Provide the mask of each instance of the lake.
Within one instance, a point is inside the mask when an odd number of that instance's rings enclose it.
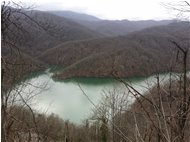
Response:
[[[48,114],[53,113],[58,115],[65,120],[69,120],[74,123],[80,124],[84,119],[89,117],[92,112],[93,106],[89,99],[96,105],[102,98],[103,91],[107,91],[112,90],[116,88],[121,91],[118,92],[123,92],[127,91],[125,86],[114,79],[108,78],[75,78],[62,81],[57,81],[52,79],[51,76],[52,74],[47,71],[42,74],[38,76],[28,79],[25,84],[22,88],[24,94],[29,94],[31,93],[36,94],[32,103],[32,107],[41,112]],[[155,76],[151,76],[146,78],[142,77],[126,78],[125,81],[131,84],[137,90],[142,93],[146,92],[148,88],[151,88],[156,82]],[[161,77],[161,81],[169,79],[169,74],[163,74],[159,76]],[[130,103],[134,101],[133,96],[129,96]],[[87,96],[83,94],[82,90],[84,91]]]

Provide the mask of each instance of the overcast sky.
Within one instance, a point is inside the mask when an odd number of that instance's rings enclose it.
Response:
[[[37,10],[70,10],[82,13],[85,13],[96,16],[103,19],[118,20],[124,19],[135,20],[139,20],[156,19],[154,20],[169,19],[174,18],[174,15],[168,10],[163,6],[163,3],[171,3],[178,2],[181,0],[13,0],[16,1],[21,1],[26,4],[26,3],[29,5],[34,4]]]

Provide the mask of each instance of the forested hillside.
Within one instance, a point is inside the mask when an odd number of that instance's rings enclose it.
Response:
[[[14,20],[14,24],[9,25],[9,31],[6,31],[8,36],[13,40],[14,44],[19,45],[19,49],[26,53],[30,54],[31,55],[36,55],[40,53],[61,43],[68,41],[87,39],[89,39],[101,37],[101,35],[96,33],[95,31],[91,30],[86,27],[66,18],[61,17],[48,13],[40,11],[22,11],[23,15],[18,13],[10,16],[11,20]],[[7,51],[4,48],[2,49],[3,53]],[[15,28],[15,25],[19,25],[19,28]]]
[[[158,21],[151,20],[143,21],[115,20],[103,20],[91,15],[60,11],[49,11],[45,12],[26,9],[19,3],[3,1],[1,5],[1,49],[2,53],[1,58],[1,128],[1,136],[2,142],[117,142],[190,142],[190,76],[189,72],[190,66],[190,22],[181,20],[177,21],[168,20]],[[71,114],[70,116],[79,119],[78,114],[85,114],[83,121],[79,124],[75,124],[65,119],[68,113],[73,113],[74,108],[77,112],[76,115]],[[69,80],[74,77],[81,79],[97,79],[96,83],[87,82],[86,86],[80,82]],[[190,3],[184,0],[182,9],[173,9],[179,11],[180,15],[185,12],[189,12]],[[29,75],[38,72],[40,76],[31,79]],[[86,104],[93,106],[90,111],[91,113],[87,114]],[[52,71],[52,66],[60,68]],[[101,98],[92,98],[97,96],[100,93]],[[102,81],[104,77],[110,79]],[[53,113],[48,113],[49,108]],[[58,110],[62,115],[58,116]],[[105,89],[99,91],[100,87]],[[61,93],[60,97],[55,95]],[[134,82],[130,77],[134,77]],[[81,107],[81,103],[86,105]],[[61,107],[57,106],[61,103]],[[161,76],[162,73],[167,73]]]
[[[56,75],[59,78],[66,78],[83,76],[84,77],[110,77],[114,75],[117,75],[121,77],[142,76],[149,75],[153,74],[157,72],[168,72],[170,63],[165,62],[174,57],[175,47],[171,41],[179,41],[181,45],[188,45],[185,43],[189,41],[180,40],[184,37],[188,36],[189,22],[180,22],[178,23],[173,23],[167,26],[160,26],[147,29],[137,32],[132,33],[126,36],[122,36],[111,38],[104,38],[92,40],[79,41],[71,42],[64,43],[43,53],[39,58],[45,62],[52,65],[61,65],[66,68],[60,73]]]
[[[66,17],[64,18],[72,19],[72,20],[77,22],[78,21],[98,21],[102,20],[94,16],[86,14],[74,12],[72,11],[47,11],[47,12],[57,15],[61,17]]]
[[[95,31],[106,36],[112,36],[125,35],[130,33],[136,31],[151,27],[156,26],[162,25],[166,25],[173,22],[172,20],[164,20],[160,21],[148,20],[131,21],[126,19],[127,20],[107,20],[99,19],[96,17],[90,15],[84,14],[68,11],[51,11],[49,12],[59,16],[68,18]]]

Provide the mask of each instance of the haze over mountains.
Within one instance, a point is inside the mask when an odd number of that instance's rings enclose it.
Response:
[[[91,29],[106,36],[112,36],[125,35],[131,32],[137,31],[146,28],[154,26],[162,25],[166,25],[172,22],[173,21],[168,20],[158,21],[150,20],[136,21],[122,20],[103,20],[90,15],[77,13],[70,11],[51,11],[49,12],[59,16],[68,18],[73,20],[74,21]]]
[[[1,79],[2,84],[1,88],[2,131],[2,135],[1,139],[6,142],[16,142],[25,141],[29,142],[38,141],[51,142],[56,141],[79,142],[94,142],[99,141],[104,142],[113,141],[111,142],[129,141],[133,142],[140,141],[163,142],[170,141],[183,142],[190,141],[190,120],[189,116],[190,100],[190,33],[190,21],[175,21],[171,20],[157,21],[151,20],[139,21],[119,20],[104,20],[90,15],[67,11],[32,11],[24,9],[20,3],[10,2],[3,2],[1,6],[1,30],[2,34]],[[154,9],[148,5],[148,10],[152,12]],[[122,4],[114,0],[112,4]],[[132,9],[136,10],[140,8],[130,6]],[[50,6],[53,6],[56,2],[51,2]],[[189,9],[190,4],[185,1]],[[45,7],[47,1],[43,1]],[[133,15],[133,13],[124,13],[126,14]],[[13,3],[14,8],[10,7]],[[149,14],[144,13],[145,17]],[[122,8],[126,8],[124,4]],[[117,12],[113,8],[113,12]],[[145,2],[143,1],[139,6]]]
[[[166,61],[172,58],[174,46],[169,41],[171,40],[180,41],[180,44],[185,45],[185,42],[181,42],[181,38],[188,37],[189,22],[176,22],[168,20],[162,21],[155,21],[151,20],[143,21],[131,21],[125,20],[117,21],[103,20],[90,15],[83,14],[67,11],[50,11],[46,12],[36,11],[28,11],[26,12],[35,22],[31,23],[29,20],[22,17],[17,21],[24,29],[28,29],[26,35],[19,31],[12,30],[16,33],[19,40],[14,41],[19,45],[21,52],[28,56],[32,56],[35,62],[38,60],[40,64],[53,65],[64,67],[64,70],[55,76],[61,79],[79,76],[90,77],[109,77],[116,75],[121,77],[140,76],[150,75],[157,72],[163,72],[168,71],[168,65]],[[7,53],[5,49],[2,49],[3,53]],[[156,63],[156,66],[153,70],[152,68]]]
[[[23,16],[15,15],[14,19],[18,16],[19,20],[15,20],[15,24],[17,24],[23,29],[21,30],[16,30],[15,26],[11,27],[11,28],[13,32],[17,34],[17,40],[14,41],[26,51],[27,49],[29,53],[33,55],[42,52],[48,48],[51,48],[63,42],[75,40],[80,40],[84,39],[97,38],[102,36],[84,26],[73,21],[69,19],[50,14],[45,12],[37,11],[28,11],[25,13],[33,19],[33,21]],[[12,33],[10,33],[11,37]]]
[[[56,47],[46,51],[40,58],[40,59],[49,64],[55,65],[62,65],[67,67],[63,72],[57,75],[57,77],[62,79],[77,76],[81,76],[88,77],[92,76],[101,77],[111,77],[112,75],[116,75],[122,77],[130,77],[138,75],[139,76],[144,76],[159,72],[166,72],[170,69],[168,64],[165,62],[175,57],[173,53],[175,46],[169,40],[179,40],[178,35],[188,35],[188,31],[186,30],[189,26],[189,22],[181,22],[179,23],[174,23],[164,26],[154,27],[137,32],[132,33],[126,36],[122,36],[107,38],[102,38],[93,40],[89,40],[73,42],[64,43]],[[180,43],[183,44],[183,42]]]
[[[61,17],[63,17],[71,19],[75,21],[99,21],[103,19],[100,19],[94,16],[86,14],[73,12],[74,11],[47,11],[47,12],[57,15]]]

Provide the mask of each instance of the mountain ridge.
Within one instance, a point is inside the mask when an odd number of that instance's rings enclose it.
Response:
[[[133,21],[125,19],[123,20],[109,20],[99,19],[96,17],[86,14],[82,14],[83,15],[84,15],[89,18],[81,18],[80,20],[81,14],[82,13],[80,13],[69,11],[58,11],[54,12],[51,12],[54,14],[63,17],[67,17],[65,18],[71,19],[76,22],[89,28],[90,29],[95,31],[106,36],[112,36],[125,35],[131,32],[132,32],[144,29],[145,28],[161,25],[166,25],[172,22],[174,21],[172,20],[162,20],[158,21],[154,20],[141,20]],[[67,12],[70,13],[72,13],[72,15],[67,14]]]
[[[132,33],[128,35],[108,38],[104,38],[92,40],[81,41],[72,43],[62,44],[52,49],[45,52],[40,58],[45,62],[51,64],[62,65],[66,68],[63,71],[55,75],[57,78],[62,79],[74,77],[84,76],[93,77],[110,77],[114,74],[120,77],[131,77],[137,75],[144,76],[159,72],[165,72],[169,70],[169,64],[166,64],[165,60],[166,61],[173,58],[174,54],[173,54],[175,47],[170,41],[171,40],[177,41],[180,33],[188,34],[186,28],[189,28],[189,23],[182,22],[175,25],[171,24],[167,26],[160,26],[152,28],[145,29],[141,31]],[[155,65],[154,69],[150,68]],[[184,33],[186,31],[187,33]]]
[[[76,20],[77,18],[77,20],[92,21],[97,21],[102,20],[94,16],[87,14],[75,12],[66,10],[63,11],[45,11],[56,15],[57,15],[61,17],[70,18],[68,19]]]

